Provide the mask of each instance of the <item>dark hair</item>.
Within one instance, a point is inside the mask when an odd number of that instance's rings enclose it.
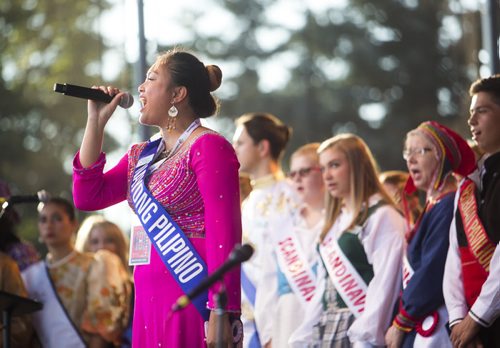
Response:
[[[171,79],[176,86],[183,86],[187,89],[189,104],[197,116],[201,118],[212,116],[218,111],[219,105],[217,100],[212,96],[210,92],[214,91],[221,85],[222,73],[219,67],[215,65],[210,65],[206,66],[192,54],[179,48],[175,48],[160,55],[153,66],[164,67],[170,72]]]
[[[500,105],[500,74],[496,74],[489,77],[477,80],[471,84],[469,91],[470,97],[480,92],[486,92],[490,94],[493,98],[496,104]]]
[[[44,202],[44,206],[50,204],[52,204],[60,206],[66,212],[68,216],[71,221],[75,221],[76,219],[76,215],[74,207],[72,203],[68,200],[64,198],[60,197],[52,197],[48,199],[48,200]]]
[[[6,252],[12,244],[19,243],[21,239],[17,236],[15,223],[11,217],[9,217],[11,209],[11,207],[8,207],[4,214],[0,218],[0,251]]]
[[[8,205],[4,210],[0,206],[0,251],[6,252],[11,245],[20,242],[20,239],[17,235],[16,226],[20,223],[20,218],[13,205]],[[0,179],[0,204],[7,200],[11,197],[11,192],[8,184],[4,181]]]
[[[243,125],[255,144],[256,144],[263,140],[268,140],[270,144],[271,157],[275,160],[280,160],[280,159],[289,140],[292,132],[292,129],[286,125],[277,117],[269,113],[248,113],[239,117],[236,121],[236,125]]]

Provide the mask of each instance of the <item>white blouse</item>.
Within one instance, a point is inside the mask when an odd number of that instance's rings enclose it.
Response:
[[[399,295],[402,271],[402,261],[404,250],[406,245],[404,236],[405,222],[400,213],[391,206],[387,205],[378,208],[369,216],[361,233],[361,241],[368,260],[373,268],[374,276],[368,285],[364,311],[359,317],[355,319],[348,331],[349,340],[356,347],[385,346],[385,334],[391,323],[393,310]],[[303,323],[292,336],[289,342],[292,347],[302,347],[311,343],[313,328],[319,321],[323,309],[321,301],[326,287],[326,281],[332,281],[326,276],[326,270],[322,265],[318,270],[316,293],[306,310],[306,315]],[[338,239],[352,221],[352,214],[343,209],[325,239],[332,235]],[[380,196],[376,194],[370,198],[369,203],[371,207],[380,200]]]

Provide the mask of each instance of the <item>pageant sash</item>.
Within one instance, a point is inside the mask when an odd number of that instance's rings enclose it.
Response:
[[[491,259],[495,250],[495,244],[490,241],[483,225],[478,215],[478,209],[475,194],[475,185],[473,181],[466,178],[460,190],[460,194],[458,202],[458,206],[462,220],[465,234],[467,239],[470,251],[477,261],[486,272],[489,272]]]
[[[241,281],[242,289],[253,308],[254,308],[255,304],[256,289],[254,285],[249,278],[245,271],[243,266],[242,264],[241,271]]]
[[[134,206],[134,210],[145,230],[151,242],[165,266],[186,295],[207,276],[207,267],[204,261],[181,229],[162,206],[149,191],[144,182],[144,178],[161,142],[161,138],[154,141],[149,141],[141,153],[135,170],[130,189],[130,195]],[[204,320],[208,320],[209,311],[206,307],[208,292],[206,291],[192,301]]]
[[[62,304],[57,294],[49,275],[45,262],[39,262],[26,269],[22,274],[25,282],[29,287],[29,296],[43,303],[43,309],[33,313],[33,324],[43,347],[59,347],[63,343],[65,347],[72,348],[85,348],[86,344]]]
[[[337,291],[355,317],[358,318],[364,310],[367,289],[367,285],[361,276],[351,263],[339,245],[335,236],[331,236],[321,243],[319,247],[320,254],[327,270],[329,277],[333,283]]]
[[[245,344],[244,345],[245,348],[259,348],[262,346],[260,342],[260,337],[259,337],[256,325],[255,320],[251,320],[244,323],[244,329],[246,329],[244,339]],[[244,269],[246,264],[241,265],[241,282],[242,290],[251,305],[253,311],[255,307],[256,288],[249,278]]]
[[[300,242],[295,234],[291,219],[282,219],[281,231],[283,231],[278,241],[275,249],[279,266],[281,270],[284,274],[291,288],[304,307],[306,306],[313,296],[316,288],[316,278],[303,251]]]

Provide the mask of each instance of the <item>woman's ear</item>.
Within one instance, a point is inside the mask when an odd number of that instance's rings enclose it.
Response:
[[[181,102],[188,96],[187,89],[185,86],[176,86],[178,87],[174,87],[173,91],[174,90],[172,98],[172,102],[176,104],[180,103]]]

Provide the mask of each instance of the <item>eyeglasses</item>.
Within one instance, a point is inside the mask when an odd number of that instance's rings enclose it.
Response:
[[[424,156],[427,152],[431,152],[433,150],[429,148],[414,148],[412,149],[404,149],[403,152],[403,157],[406,161],[407,160],[413,155],[420,157]]]
[[[308,167],[306,168],[302,168],[298,170],[292,171],[290,171],[287,175],[289,178],[294,179],[299,178],[303,178],[307,176],[313,171],[318,171],[321,169],[318,167]]]

